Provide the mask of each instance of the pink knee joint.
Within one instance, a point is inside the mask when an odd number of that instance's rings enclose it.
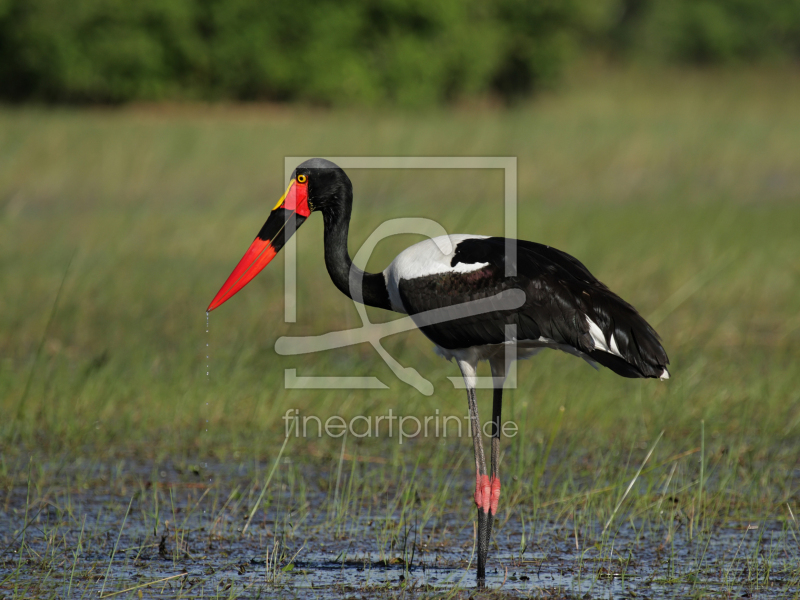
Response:
[[[501,487],[500,479],[494,476],[491,481],[491,492],[490,509],[493,515],[496,515],[498,507]]]
[[[478,475],[476,479],[475,500],[475,504],[485,512],[489,510],[491,505],[492,491],[490,479],[488,475]]]

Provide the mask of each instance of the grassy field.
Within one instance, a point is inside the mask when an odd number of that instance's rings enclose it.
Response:
[[[520,432],[503,446],[504,491],[496,557],[506,543],[519,551],[534,534],[589,547],[611,562],[615,535],[640,545],[644,529],[660,540],[713,540],[727,522],[775,526],[795,566],[769,570],[754,547],[755,575],[739,578],[741,555],[721,557],[717,576],[704,571],[713,552],[698,549],[656,577],[669,593],[671,582],[696,589],[796,590],[797,584],[798,447],[800,432],[800,77],[797,73],[602,73],[575,77],[563,91],[510,111],[471,107],[426,114],[334,113],[279,107],[145,107],[91,111],[4,108],[0,112],[0,340],[0,505],[10,524],[0,534],[3,595],[66,595],[58,586],[39,588],[23,576],[25,563],[90,573],[95,563],[81,554],[82,518],[101,523],[92,498],[115,498],[104,514],[119,516],[93,529],[104,545],[95,562],[102,576],[132,495],[141,503],[141,531],[166,531],[178,557],[180,530],[158,502],[204,507],[192,531],[208,530],[234,506],[273,515],[276,530],[294,505],[310,527],[292,531],[268,573],[276,578],[303,541],[356,535],[362,519],[377,513],[391,516],[374,543],[392,557],[409,530],[448,517],[471,529],[470,440],[364,438],[288,440],[280,461],[285,411],[296,407],[304,416],[410,414],[466,415],[465,394],[450,383],[458,368],[434,356],[429,342],[417,331],[385,339],[388,352],[434,384],[434,396],[424,396],[399,381],[369,345],[298,357],[279,357],[273,347],[280,335],[313,335],[360,324],[355,308],[330,283],[322,261],[322,219],[312,217],[299,233],[298,323],[283,323],[283,263],[279,260],[212,316],[207,333],[205,309],[283,191],[283,156],[517,156],[519,171],[519,236],[556,246],[576,256],[655,325],[671,358],[671,381],[628,381],[563,354],[546,353],[519,365],[519,387],[507,392],[503,418],[517,422]],[[359,171],[349,172],[356,191],[350,248],[353,253],[384,218],[411,216],[435,219],[450,232],[502,233],[503,175],[498,171]],[[285,368],[297,368],[297,375],[380,377],[388,390],[284,390]],[[368,267],[377,271],[415,238],[400,236],[382,242]],[[142,583],[111,570],[104,580],[80,580],[118,591]],[[489,393],[478,396],[484,420],[489,418]],[[243,537],[240,523],[219,534]],[[246,538],[263,554],[264,539]],[[374,322],[390,316],[370,309]],[[224,594],[243,593],[232,583]]]

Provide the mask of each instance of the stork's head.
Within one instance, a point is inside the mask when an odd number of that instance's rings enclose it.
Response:
[[[275,206],[255,239],[206,310],[212,311],[233,296],[255,277],[276,255],[294,233],[315,210],[327,216],[349,209],[352,198],[352,185],[344,171],[332,162],[321,158],[312,158],[298,165],[292,174],[288,188]]]
[[[307,182],[308,196],[308,203],[311,210],[324,213],[341,209],[352,201],[352,185],[350,179],[343,170],[334,163],[328,160],[320,158],[314,158],[301,163],[292,174],[292,179],[304,178]]]

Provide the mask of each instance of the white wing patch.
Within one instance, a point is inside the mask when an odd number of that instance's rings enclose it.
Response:
[[[610,339],[609,346],[610,352],[621,357],[622,356],[619,350],[614,336],[612,332],[612,334]]]
[[[594,345],[594,348],[623,358],[619,350],[613,334],[613,332],[609,341],[607,341],[603,332],[599,326],[586,316],[586,319]]]
[[[601,350],[623,358],[619,350],[615,339],[612,332],[611,339],[607,342],[603,333],[599,326],[586,316],[586,320],[589,326],[589,331],[593,341],[595,349]],[[670,378],[670,374],[665,367],[659,377],[660,380],[666,380]]]
[[[383,272],[393,310],[399,312],[408,313],[402,303],[399,292],[399,284],[401,280],[408,280],[432,275],[448,273],[468,273],[486,266],[490,263],[481,263],[467,264],[459,262],[455,267],[451,267],[451,261],[454,255],[457,244],[465,239],[486,239],[486,236],[458,234],[447,236],[441,236],[425,240],[413,245],[401,252]]]

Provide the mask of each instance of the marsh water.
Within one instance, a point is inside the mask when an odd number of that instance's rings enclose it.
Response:
[[[404,496],[402,476],[394,483],[353,488],[347,465],[330,461],[293,462],[291,457],[282,459],[281,474],[265,487],[270,464],[206,465],[117,461],[106,463],[48,463],[8,486],[0,509],[0,597],[236,597],[369,598],[387,595],[475,596],[473,510],[469,470],[458,469],[452,505],[432,513],[424,498]],[[730,521],[707,524],[703,533],[674,497],[662,497],[659,511],[672,517],[661,521],[622,513],[611,529],[557,508],[501,512],[496,524],[488,568],[487,595],[556,598],[789,597],[799,594],[796,531],[784,520]],[[363,465],[363,473],[380,477],[382,465]]]

